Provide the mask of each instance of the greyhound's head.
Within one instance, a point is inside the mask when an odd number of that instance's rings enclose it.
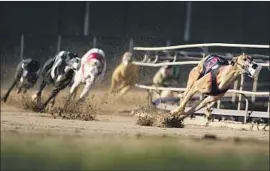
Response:
[[[81,63],[81,59],[77,57],[73,58],[69,61],[69,62],[65,69],[66,72],[68,70],[71,69],[75,71],[78,71],[80,68]]]
[[[97,75],[98,75],[101,70],[102,66],[102,63],[98,60],[94,59],[92,60],[87,62],[83,64],[82,65],[82,69],[84,78],[87,79],[95,79]]]
[[[80,69],[81,59],[78,57],[74,57],[76,58],[72,58],[70,61],[70,65],[72,69],[77,71],[78,70]]]
[[[249,55],[243,53],[239,56],[233,58],[232,61],[232,65],[238,65],[236,66],[244,72],[242,73],[247,73],[249,77],[253,78],[257,77],[259,73],[262,68],[263,67],[252,60],[254,59],[250,56],[247,56]]]
[[[130,52],[125,52],[122,58],[122,63],[126,66],[130,64],[131,64],[133,59],[132,58],[132,53]]]

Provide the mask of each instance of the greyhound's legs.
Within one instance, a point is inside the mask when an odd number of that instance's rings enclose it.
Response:
[[[17,92],[16,90],[17,94],[21,94],[20,93],[22,89],[22,86],[20,86],[17,90]]]
[[[216,102],[216,100],[210,103],[208,103],[207,107],[204,112],[204,113],[207,119],[208,118],[209,118],[211,114],[212,110],[212,108]]]
[[[200,102],[195,106],[190,109],[190,110],[185,113],[186,115],[190,115],[206,106],[206,105],[215,101],[215,97],[211,96],[209,96],[207,97]]]
[[[185,97],[187,93],[188,93],[190,89],[194,84],[199,77],[200,76],[201,68],[198,66],[195,67],[190,71],[189,75],[186,89],[182,95],[181,99],[183,99],[183,97]]]
[[[189,100],[197,91],[193,85],[189,91],[186,96],[183,97],[182,101],[181,101],[179,106],[174,110],[173,109],[170,113],[174,115],[182,115],[184,113],[185,107]]]
[[[46,85],[45,79],[44,81],[43,79],[39,87],[39,88],[36,92],[32,97],[32,100],[36,101],[34,100],[36,100],[38,104],[40,103],[41,99],[41,94]]]
[[[81,82],[76,80],[75,80],[71,87],[70,91],[70,95],[71,93],[72,95],[77,92],[77,89]]]
[[[130,90],[131,86],[129,85],[127,86],[126,86],[123,88],[122,89],[120,92],[119,97],[120,98],[124,95]]]
[[[56,95],[59,93],[62,88],[55,88],[52,92],[48,99],[44,102],[44,104],[40,106],[39,110],[42,111],[48,104],[52,99],[55,99]]]
[[[78,102],[83,102],[88,95],[93,84],[93,81],[87,81],[83,90],[81,94],[80,95]]]
[[[205,115],[208,120],[206,124],[207,126],[209,123],[209,118],[211,114],[211,109],[216,102],[216,101],[220,99],[224,94],[216,96],[209,96],[204,99],[196,106],[195,106],[189,110],[186,114],[187,115],[193,114],[195,112],[201,109],[206,106],[207,106],[207,107],[204,112]]]
[[[23,94],[26,94],[28,90],[29,89],[25,88],[24,87]]]
[[[269,122],[268,124],[264,124],[266,125],[261,129],[264,131],[266,131],[266,127],[269,126]]]
[[[53,105],[55,100],[55,99],[58,93],[65,88],[71,83],[69,82],[65,82],[67,83],[60,84],[56,87],[54,89],[49,97],[45,102],[39,109],[40,111],[44,109],[51,100],[53,99]]]
[[[76,99],[78,91],[79,86],[78,85],[74,91],[72,98],[74,101]]]
[[[112,78],[111,82],[111,86],[109,90],[109,93],[113,93],[114,92],[116,88],[119,83],[118,80],[117,82],[115,78]]]
[[[8,97],[10,93],[17,83],[17,82],[18,81],[14,80],[11,86],[8,90],[6,94],[4,96],[2,100],[5,102],[6,102]]]
[[[75,99],[76,95],[77,95],[78,87],[80,84],[80,82],[74,82],[72,86],[67,100],[64,105],[64,108],[67,108],[68,104],[69,104],[72,97],[73,97],[73,101]]]
[[[208,74],[195,82],[193,86],[192,86],[188,92],[183,98],[178,108],[172,111],[171,110],[171,114],[180,114],[180,115],[184,113],[185,107],[191,97],[197,92],[203,93],[207,93],[209,92],[211,88],[211,84],[208,84],[210,77],[209,77],[210,75]]]
[[[128,85],[126,83],[122,83],[120,84],[119,84],[117,88],[115,90],[116,93],[119,93],[123,90],[122,89],[126,87]]]

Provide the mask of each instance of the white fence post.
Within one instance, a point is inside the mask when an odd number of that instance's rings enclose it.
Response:
[[[169,40],[166,41],[166,46],[170,46],[171,45],[171,41]]]
[[[258,77],[255,77],[253,81],[253,85],[252,92],[256,92],[257,90],[258,81]],[[253,102],[255,102],[255,96],[253,93],[251,100]]]
[[[241,92],[243,90],[244,82],[245,75],[243,74],[241,74],[240,88],[239,89]],[[239,94],[239,98],[237,110],[240,110],[241,104],[242,96],[243,95]]]
[[[95,35],[93,38],[93,48],[96,48],[97,46],[97,37]]]
[[[24,35],[22,32],[21,38],[21,42],[20,45],[21,43],[20,52],[20,58],[22,61],[24,54]]]
[[[269,114],[270,110],[270,99],[268,99],[268,106],[267,111]]]
[[[89,32],[89,23],[90,11],[90,7],[89,9],[90,5],[90,2],[86,2],[85,4],[85,8],[84,23],[84,36],[88,36]]]
[[[59,33],[57,41],[57,53],[60,52],[61,48],[61,35]]]
[[[134,45],[133,38],[130,38],[129,43],[129,52],[132,52],[133,50]]]
[[[189,40],[190,36],[190,30],[191,16],[192,4],[191,4],[192,2],[190,1],[188,2],[187,3],[187,7],[186,20],[185,27],[184,36],[184,40],[187,41]]]

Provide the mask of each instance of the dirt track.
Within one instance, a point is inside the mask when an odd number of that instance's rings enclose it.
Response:
[[[247,130],[250,125],[236,124],[214,123],[209,127],[202,126],[205,120],[195,119],[197,120],[186,120],[186,128],[163,128],[142,126],[136,125],[137,116],[132,116],[128,113],[121,113],[120,111],[134,108],[141,103],[140,99],[144,98],[142,94],[138,94],[137,91],[130,93],[127,98],[131,101],[126,101],[125,105],[119,103],[102,105],[100,102],[97,102],[98,107],[102,109],[103,112],[97,116],[98,121],[86,121],[74,120],[54,119],[50,114],[42,113],[44,114],[26,111],[14,106],[15,105],[1,103],[1,131],[5,131],[35,133],[70,134],[79,135],[102,134],[129,135],[137,135],[141,134],[146,135],[159,135],[163,136],[165,135],[180,136],[178,135],[197,137],[201,137],[207,134],[213,134],[220,138],[226,138],[233,137],[257,139],[269,141],[269,131],[264,132],[262,131],[251,131]],[[227,127],[235,127],[233,129]]]

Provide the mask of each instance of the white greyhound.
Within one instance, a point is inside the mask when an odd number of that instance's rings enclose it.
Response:
[[[104,79],[104,74],[105,76],[107,66],[105,56],[105,54],[103,50],[95,48],[91,48],[81,59],[81,64],[80,68],[75,74],[74,78],[74,82],[72,85],[67,103],[65,104],[67,105],[69,101],[72,96],[75,98],[78,88],[80,84],[85,84],[85,86],[81,94],[80,95],[78,102],[84,101],[85,97],[88,95],[90,90],[93,86],[95,84],[101,83]]]

